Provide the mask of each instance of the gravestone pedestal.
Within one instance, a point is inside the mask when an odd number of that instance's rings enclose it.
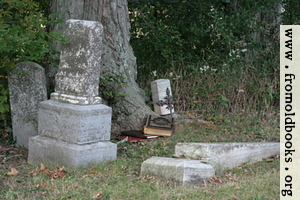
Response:
[[[38,115],[38,127],[39,135],[29,139],[29,150],[28,161],[30,164],[49,163],[58,163],[71,166],[76,167],[90,163],[96,163],[108,161],[116,159],[117,145],[113,143],[109,142],[110,138],[111,116],[112,111],[111,108],[102,104],[90,105],[75,105],[51,100],[40,102],[40,107]]]
[[[85,144],[75,144],[69,143],[59,140],[47,137],[38,135],[30,138],[30,153],[28,157],[28,162],[31,164],[36,165],[40,163],[46,163],[54,165],[62,165],[67,166],[78,167],[93,163],[100,163],[115,160],[116,158],[117,145],[111,142],[107,141],[103,141]]]

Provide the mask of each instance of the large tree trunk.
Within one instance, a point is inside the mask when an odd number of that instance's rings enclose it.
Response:
[[[115,92],[107,96],[101,96],[105,99],[110,99],[109,105],[113,108],[112,131],[116,131],[134,129],[140,129],[143,127],[146,116],[153,113],[149,107],[145,104],[145,94],[139,87],[136,82],[137,71],[136,64],[136,60],[129,42],[130,38],[130,27],[127,0],[50,0],[50,13],[57,14],[57,18],[61,19],[65,21],[69,19],[78,19],[96,21],[100,21],[103,25],[104,29],[102,54],[101,77],[111,77],[113,81],[104,81],[102,89],[107,90],[107,94],[111,90],[115,90]],[[64,29],[64,23],[51,28],[61,31]],[[48,70],[48,76],[54,77],[55,71],[52,70]],[[60,47],[58,43],[55,48],[59,51]]]

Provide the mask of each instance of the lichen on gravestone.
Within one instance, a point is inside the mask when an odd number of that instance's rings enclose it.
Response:
[[[51,99],[54,100],[66,103],[70,103],[80,105],[86,105],[101,104],[101,99],[99,96],[99,86],[101,55],[101,48],[103,28],[101,22],[92,21],[88,21],[69,19],[66,23],[66,29],[64,32],[64,36],[68,39],[69,43],[63,44],[61,54],[59,68],[55,78],[56,82],[55,88],[55,92],[51,94]]]
[[[9,79],[8,84],[9,88],[10,104],[12,120],[13,136],[16,141],[16,144],[21,146],[28,147],[28,142],[29,138],[38,134],[38,126],[37,122],[38,108],[39,103],[43,101],[47,100],[46,79],[44,69],[43,67],[35,63],[31,62],[23,62],[17,64],[15,70],[9,73]]]

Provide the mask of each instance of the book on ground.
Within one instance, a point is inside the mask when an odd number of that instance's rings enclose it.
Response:
[[[127,137],[128,139],[127,141],[131,143],[139,142],[143,141],[156,140],[157,140],[159,136],[154,136],[156,137],[146,139],[137,137],[129,136],[121,135],[120,138],[123,139]]]
[[[159,116],[149,115],[147,119],[146,125],[144,127],[144,131],[143,131],[145,135],[149,135],[164,136],[171,136],[173,132],[173,118],[169,117]]]
[[[138,138],[147,139],[156,138],[160,136],[150,135],[145,135],[144,132],[136,130],[132,130],[128,131],[123,131],[121,132],[121,136],[128,136]]]

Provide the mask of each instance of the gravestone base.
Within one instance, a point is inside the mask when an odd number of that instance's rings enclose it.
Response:
[[[40,103],[40,108],[38,114],[38,133],[39,135],[57,139],[70,143],[79,144],[91,143],[101,141],[106,141],[110,140],[111,121],[111,117],[112,109],[107,106],[102,104],[90,105],[77,105],[65,103],[60,102],[52,100],[48,100]]]
[[[62,165],[76,167],[93,163],[100,163],[115,160],[117,153],[117,145],[110,142],[111,117],[112,109],[104,104],[88,105],[75,105],[52,100],[48,100],[40,103],[40,108],[38,114],[38,136],[31,137],[29,140],[29,148],[28,163],[33,164],[44,163]]]
[[[103,141],[87,144],[73,144],[69,143],[59,140],[51,138],[37,135],[39,136],[30,137],[29,142],[29,148],[28,163],[34,165],[42,163],[52,165],[61,165],[74,167],[78,167],[90,164],[106,162],[115,160],[117,155],[117,145],[111,142],[107,141]]]

